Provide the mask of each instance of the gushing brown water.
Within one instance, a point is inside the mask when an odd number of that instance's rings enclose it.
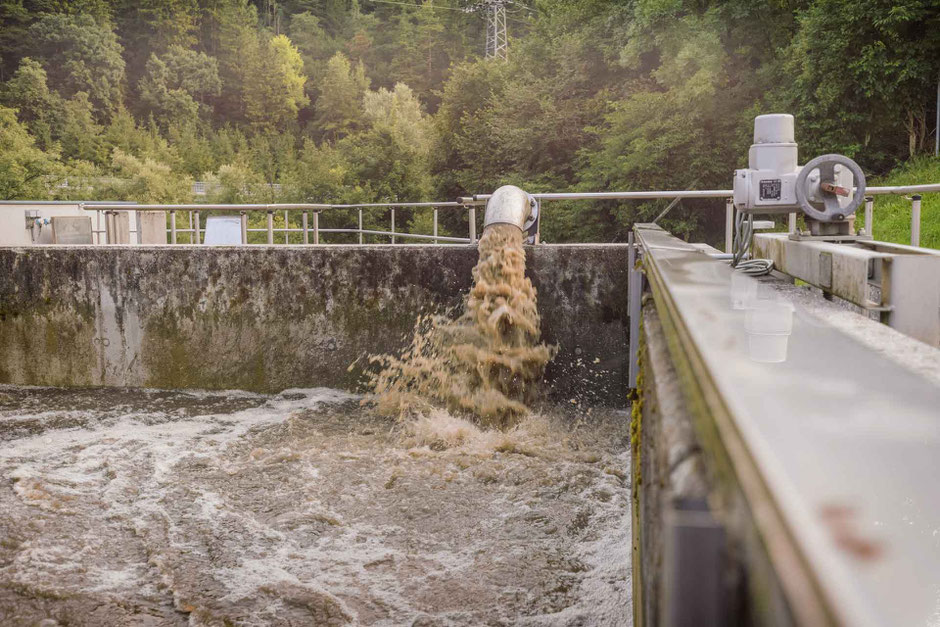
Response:
[[[463,314],[455,321],[437,315],[419,318],[411,345],[400,357],[385,355],[372,357],[371,361],[383,367],[371,382],[380,411],[402,415],[424,412],[437,404],[453,412],[472,414],[485,424],[507,427],[524,414],[555,348],[540,342],[540,319],[537,309],[536,290],[525,274],[525,255],[522,232],[516,226],[500,224],[487,227],[479,243],[479,260],[473,271],[474,285],[467,297]]]

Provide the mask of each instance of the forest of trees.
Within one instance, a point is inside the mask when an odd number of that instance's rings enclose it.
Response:
[[[745,165],[754,114],[793,112],[803,156],[839,151],[854,158],[875,176],[933,149],[934,101],[940,65],[940,0],[528,0],[509,6],[510,60],[483,60],[484,20],[457,0],[0,0],[0,198],[129,199],[144,202],[192,202],[192,181],[210,182],[209,200],[220,202],[354,202],[447,200],[513,183],[529,191],[728,188],[732,169]],[[542,228],[547,240],[620,241],[635,219],[650,219],[658,203],[553,203]],[[671,213],[667,226],[679,234],[702,237],[724,217],[688,202]],[[463,214],[443,215],[444,229],[463,232]]]

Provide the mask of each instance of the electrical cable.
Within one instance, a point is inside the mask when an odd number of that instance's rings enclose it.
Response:
[[[769,259],[748,259],[752,243],[754,231],[753,222],[753,214],[745,214],[738,212],[735,218],[735,232],[733,244],[733,254],[730,264],[734,270],[752,276],[762,276],[770,273],[774,266],[773,261]]]

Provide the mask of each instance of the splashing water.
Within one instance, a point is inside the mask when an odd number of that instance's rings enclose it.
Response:
[[[540,342],[540,325],[535,288],[525,276],[525,256],[522,231],[511,225],[498,224],[487,227],[479,243],[479,260],[473,271],[474,285],[467,297],[463,315],[454,321],[438,315],[419,318],[411,345],[400,357],[386,355],[370,357],[371,362],[383,366],[371,382],[380,411],[402,416],[427,413],[436,403],[453,412],[476,416],[485,425],[504,427],[512,425],[528,412],[527,403],[532,401],[546,366],[556,349]]]

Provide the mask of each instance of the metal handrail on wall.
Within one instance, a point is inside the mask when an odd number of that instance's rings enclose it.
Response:
[[[365,235],[390,237],[392,244],[396,243],[398,238],[430,241],[436,244],[441,243],[456,244],[476,242],[476,206],[480,203],[438,202],[412,202],[349,204],[338,205],[305,203],[252,204],[152,204],[131,206],[91,202],[79,204],[82,210],[105,212],[107,225],[109,215],[124,211],[164,211],[170,213],[170,226],[167,230],[171,244],[177,244],[179,233],[189,234],[192,244],[201,244],[204,231],[201,226],[201,211],[239,212],[241,219],[241,244],[248,244],[248,234],[254,232],[267,232],[267,244],[274,244],[275,233],[283,233],[287,244],[291,233],[301,233],[303,244],[320,244],[320,233],[349,234],[358,234],[358,244],[363,244]],[[433,210],[433,233],[429,235],[405,233],[396,230],[396,212],[397,208],[429,208]],[[444,236],[439,234],[439,212],[440,208],[465,208],[468,212],[469,238]],[[319,213],[334,209],[358,209],[358,228],[320,228]],[[390,209],[390,231],[363,228],[363,211],[377,208]],[[266,229],[249,228],[247,214],[252,211],[264,211],[267,215]],[[179,211],[189,212],[190,228],[177,228],[175,215]],[[289,228],[288,211],[301,211],[301,228]],[[274,214],[284,210],[285,224],[284,228],[274,227]],[[113,240],[108,229],[108,243]]]
[[[125,205],[105,203],[81,203],[80,208],[111,213],[125,211],[169,211],[172,225],[168,230],[172,244],[176,244],[178,233],[188,233],[196,243],[202,243],[200,211],[231,211],[241,213],[242,244],[247,244],[248,232],[267,232],[267,244],[274,244],[274,233],[284,233],[286,244],[291,233],[302,233],[304,244],[320,244],[320,233],[358,234],[358,244],[363,244],[365,235],[390,237],[391,243],[396,243],[398,238],[430,241],[434,243],[476,243],[476,206],[485,205],[491,194],[479,194],[447,202],[406,202],[343,204],[290,203],[268,204],[175,204]],[[609,200],[642,200],[725,199],[725,252],[731,252],[733,240],[734,208],[732,200],[733,190],[655,190],[650,191],[534,193],[532,197],[540,201]],[[874,195],[909,195],[912,204],[911,245],[920,245],[921,194],[940,192],[940,184],[868,187],[865,209],[865,228],[868,235],[872,235]],[[396,208],[433,208],[433,234],[427,236],[396,231]],[[438,211],[443,208],[462,208],[468,211],[469,238],[441,236],[438,231]],[[319,213],[333,209],[358,209],[358,229],[319,228]],[[363,210],[377,208],[390,209],[390,230],[386,231],[363,228]],[[247,215],[251,211],[263,211],[267,213],[267,225],[264,229],[248,228]],[[302,211],[302,228],[290,228],[287,219],[289,211]],[[188,211],[190,216],[190,228],[176,228],[176,211]],[[277,211],[285,211],[285,227],[274,228],[274,216]],[[789,231],[795,232],[797,214],[792,212],[789,216]]]

